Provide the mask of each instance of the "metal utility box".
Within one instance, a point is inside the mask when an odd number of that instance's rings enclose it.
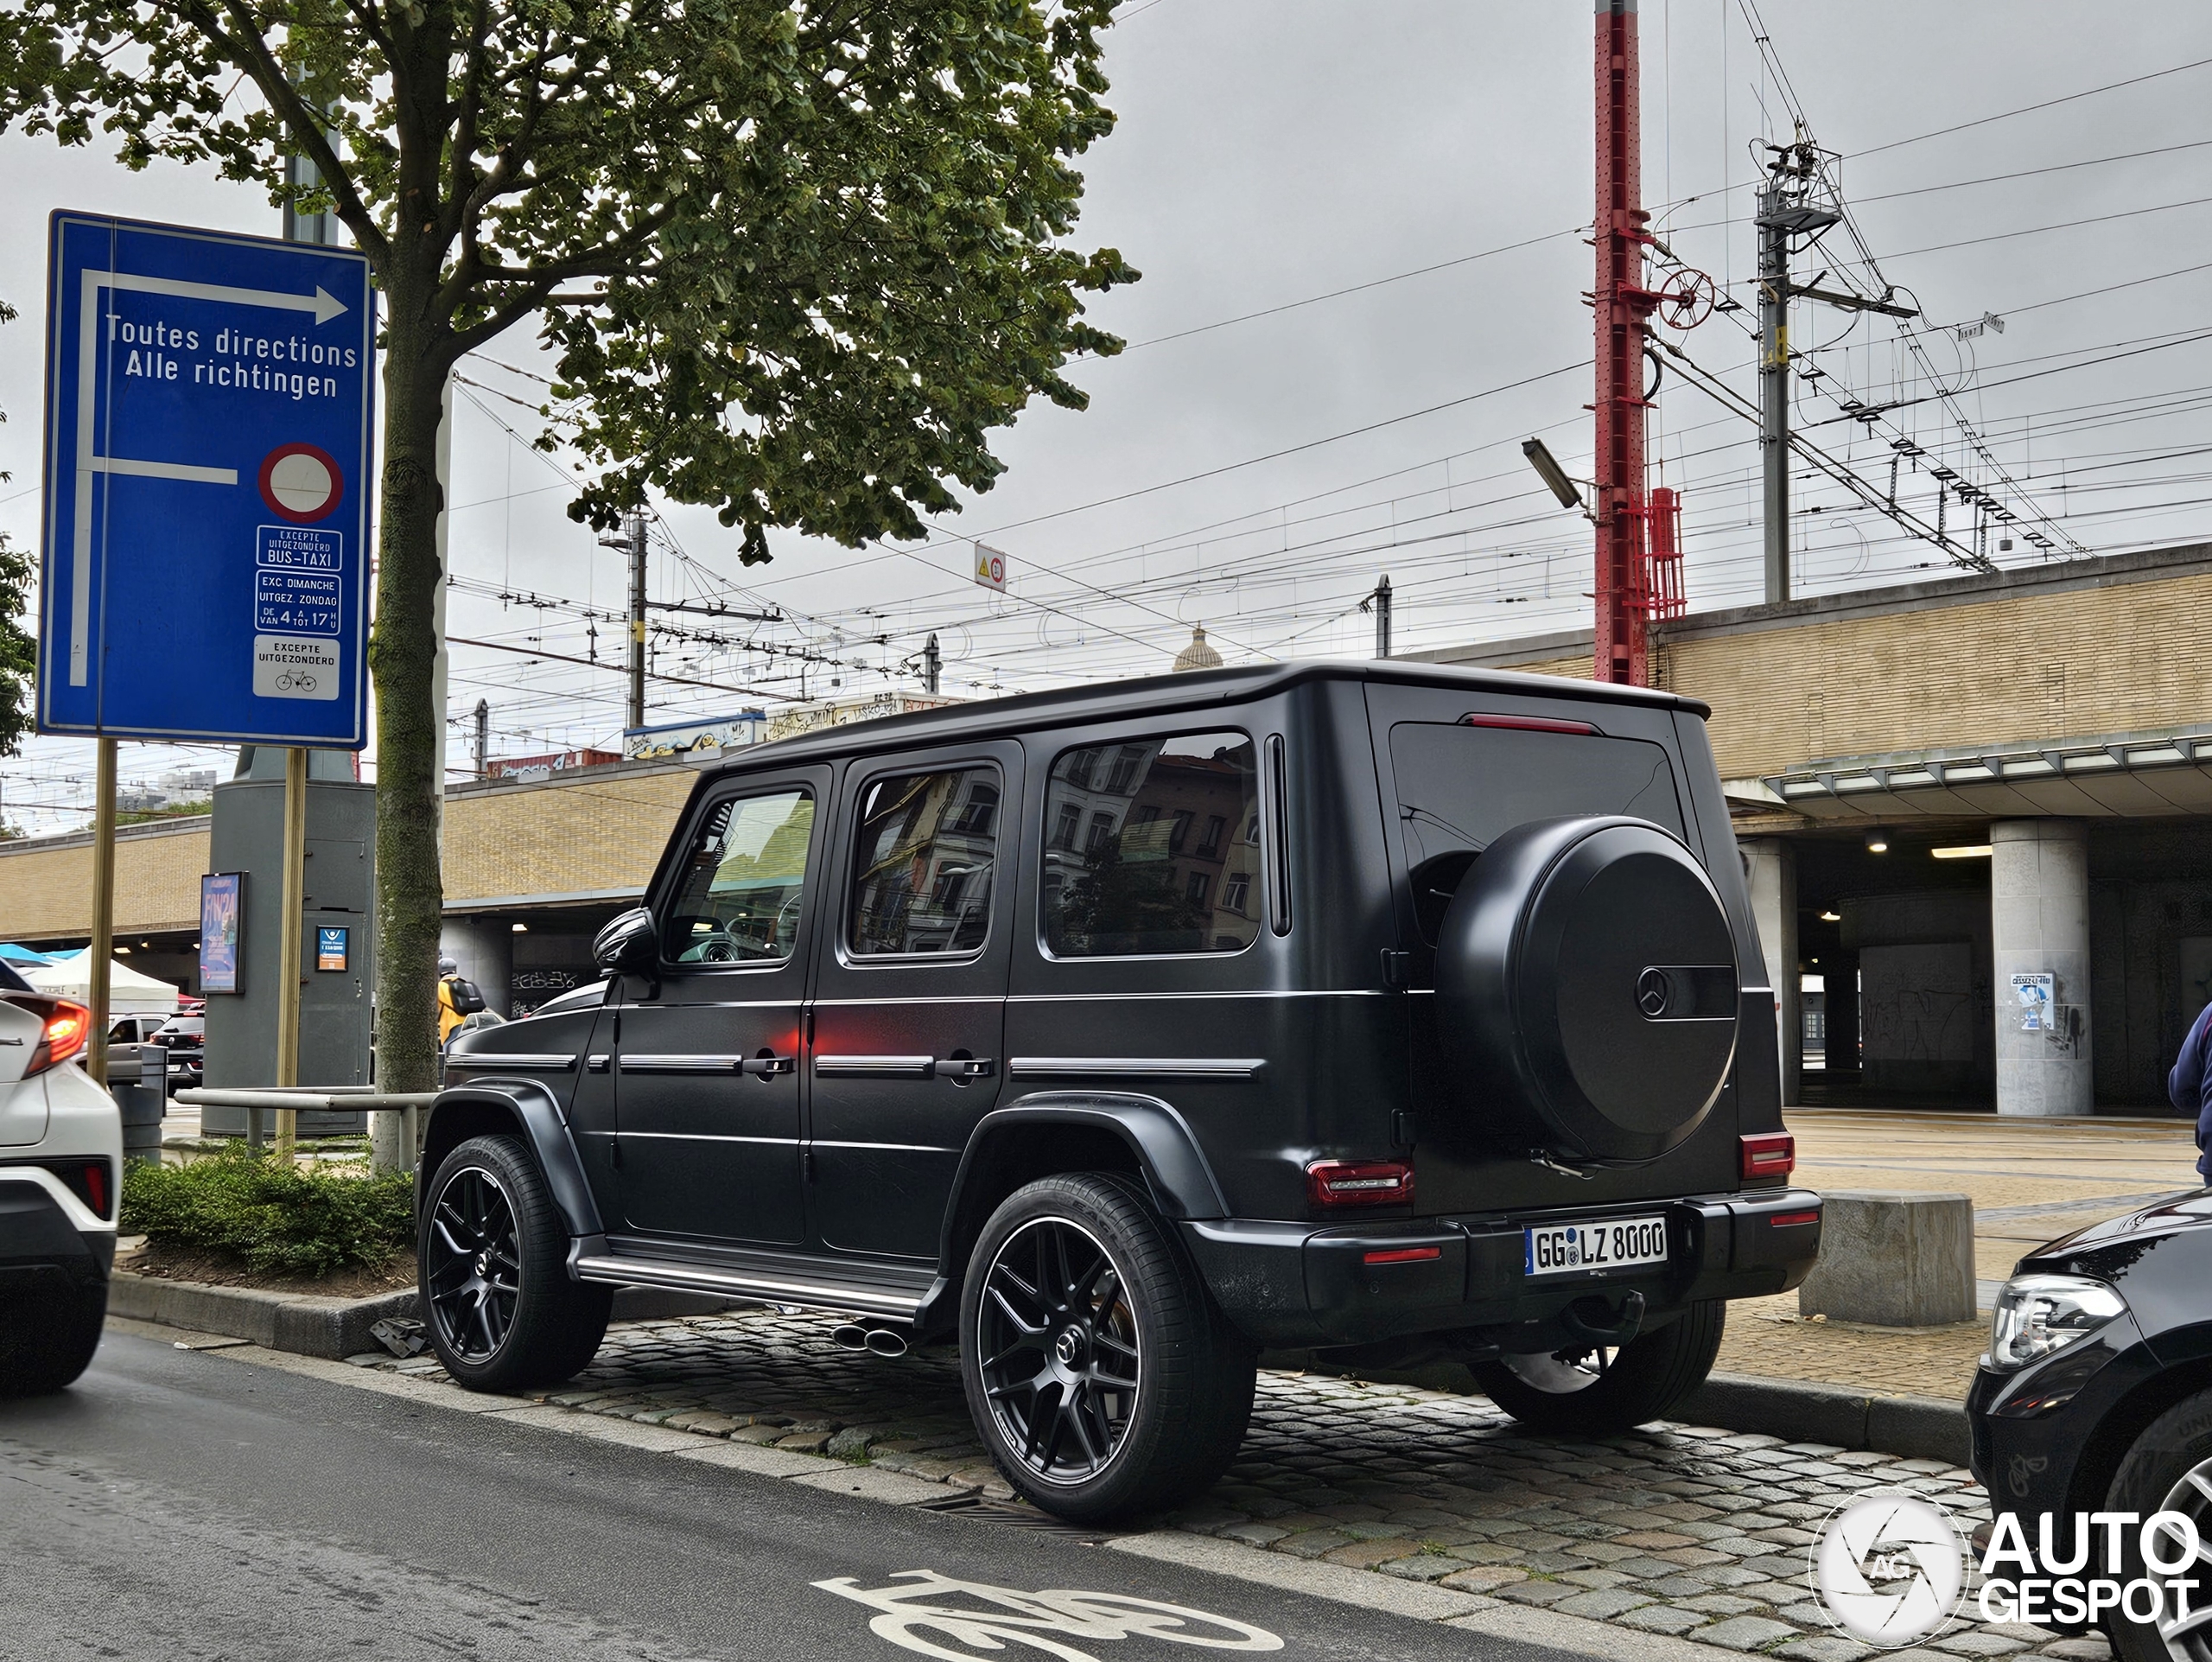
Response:
[[[307,807],[307,860],[302,954],[298,1079],[304,1087],[370,1084],[375,877],[374,786],[325,775],[351,767],[343,753],[312,752]],[[283,750],[264,746],[242,761],[241,776],[213,787],[210,870],[245,874],[240,909],[238,993],[210,995],[207,1001],[206,1084],[210,1087],[267,1086],[276,1081],[278,990],[276,969],[282,930],[283,813]],[[301,1112],[297,1128],[302,1136],[360,1134],[367,1129],[365,1113]],[[204,1109],[202,1126],[208,1136],[246,1135],[248,1110]]]

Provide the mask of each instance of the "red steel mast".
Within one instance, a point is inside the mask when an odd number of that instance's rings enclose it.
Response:
[[[1645,213],[1641,206],[1637,0],[1595,0],[1596,170],[1595,404],[1594,515],[1597,522],[1595,678],[1640,685],[1648,680],[1645,626],[1649,609],[1645,554],[1647,512],[1643,379],[1644,324],[1661,298],[1644,286]]]

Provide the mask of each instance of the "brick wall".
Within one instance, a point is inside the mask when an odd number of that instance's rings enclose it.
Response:
[[[444,889],[449,904],[504,897],[643,888],[698,774],[687,766],[618,771],[604,778],[588,774],[541,785],[475,789],[448,798],[446,812]]]
[[[116,863],[116,917],[118,932],[197,928],[200,876],[208,867],[209,820],[196,817],[171,825],[118,831]],[[88,933],[90,927],[92,865],[91,838],[0,844],[0,939],[24,939]]]

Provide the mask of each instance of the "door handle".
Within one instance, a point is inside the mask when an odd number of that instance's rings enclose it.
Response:
[[[764,1080],[794,1073],[796,1068],[796,1057],[767,1054],[760,1056],[741,1059],[737,1070],[741,1074],[759,1078]]]
[[[937,1063],[938,1075],[960,1081],[976,1080],[992,1077],[995,1072],[995,1060],[988,1057],[966,1057],[949,1060]]]

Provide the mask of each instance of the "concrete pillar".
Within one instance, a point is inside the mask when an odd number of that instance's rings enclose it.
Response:
[[[1739,844],[1747,862],[1747,882],[1769,983],[1775,991],[1783,1105],[1794,1106],[1799,1103],[1802,1054],[1801,978],[1798,965],[1797,906],[1795,849],[1786,840],[1758,837]]]
[[[2086,826],[2079,822],[2055,818],[1995,823],[1991,828],[1993,971],[1998,1112],[2027,1116],[2089,1115],[2094,1111],[2094,1071],[2090,1043],[2089,918]],[[2015,978],[2050,976],[2049,1008],[2034,1010],[2035,1029],[2025,1026],[2038,985],[2015,986]]]

